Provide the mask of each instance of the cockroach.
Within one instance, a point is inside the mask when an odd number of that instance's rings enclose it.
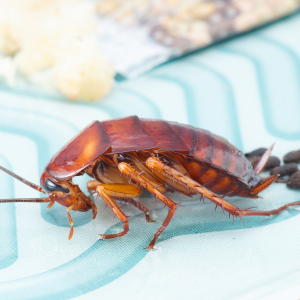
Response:
[[[72,178],[86,173],[93,179],[87,183],[89,191],[98,194],[123,224],[123,231],[113,234],[100,234],[99,238],[103,240],[124,236],[129,230],[128,218],[117,204],[116,200],[130,203],[145,213],[146,221],[151,222],[150,211],[140,203],[133,199],[141,194],[143,188],[147,190],[168,207],[168,214],[146,249],[152,250],[158,237],[169,224],[179,205],[174,202],[164,194],[168,190],[167,186],[175,191],[189,196],[199,194],[201,199],[207,198],[215,204],[234,217],[239,217],[243,222],[243,216],[268,216],[276,214],[291,206],[299,205],[300,201],[291,203],[270,211],[259,211],[247,209],[240,209],[223,198],[233,196],[257,198],[259,193],[276,181],[277,174],[262,179],[259,175],[270,156],[273,146],[266,150],[258,164],[253,168],[251,164],[240,151],[224,139],[205,130],[173,122],[151,119],[141,119],[136,116],[104,121],[94,121],[62,148],[50,161],[46,166],[40,180],[41,187],[33,184],[2,167],[1,169],[35,189],[49,195],[45,198],[21,199],[4,199],[0,202],[49,202],[48,209],[56,202],[66,207],[70,226],[69,241],[73,234],[73,222],[70,214],[71,210],[85,212],[92,209],[93,214],[92,219],[96,218],[97,208],[91,197],[86,195],[80,190],[79,186],[72,183]]]

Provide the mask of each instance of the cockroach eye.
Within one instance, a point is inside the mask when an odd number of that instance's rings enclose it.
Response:
[[[66,188],[55,183],[49,179],[47,179],[45,183],[45,189],[48,193],[54,191],[60,191],[65,193],[69,193],[70,192],[69,189]]]

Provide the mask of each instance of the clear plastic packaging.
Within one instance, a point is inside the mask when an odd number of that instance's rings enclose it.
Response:
[[[119,0],[106,0],[97,2],[97,10],[99,17],[99,40],[105,56],[115,65],[116,71],[127,77],[134,77],[173,57],[210,45],[216,42],[252,29],[290,14],[298,9],[300,5],[300,0],[129,0],[125,1]]]

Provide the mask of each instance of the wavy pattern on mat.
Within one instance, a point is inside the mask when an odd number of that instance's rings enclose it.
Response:
[[[121,239],[104,242],[97,242],[80,256],[73,260],[50,271],[23,279],[0,283],[0,294],[7,299],[19,299],[20,293],[23,299],[68,299],[91,291],[109,283],[123,275],[132,268],[149,253],[143,249],[147,241],[146,237],[153,232],[153,226],[145,222],[141,222],[143,215],[130,218],[130,232],[126,237],[126,241]],[[222,216],[222,212],[214,213],[213,218],[209,218],[205,217],[199,220],[199,209],[184,209],[180,214],[184,218],[176,218],[172,221],[172,225],[166,231],[162,240],[182,235],[206,233],[209,232],[243,229],[269,225],[274,223],[283,221],[300,213],[298,210],[294,210],[287,214],[282,214],[271,219],[262,219],[257,216],[246,221],[246,228],[241,222],[237,222],[233,226],[226,216]],[[201,215],[210,214],[213,209],[210,205],[209,207],[200,211]],[[120,229],[121,225],[118,223],[110,228],[108,232]],[[166,213],[158,211],[159,219],[163,218]],[[199,248],[199,256],[205,255]],[[39,285],[39,289],[34,288]]]
[[[300,78],[300,63],[299,58],[292,50],[285,46],[268,38],[259,36],[257,37],[243,38],[240,43],[234,42],[230,45],[223,47],[223,50],[239,55],[244,56],[252,62],[256,69],[258,79],[259,89],[261,93],[264,117],[267,130],[276,137],[291,140],[300,140],[300,125],[294,121],[297,117],[300,111],[300,88],[298,83]],[[288,75],[288,81],[286,78]]]

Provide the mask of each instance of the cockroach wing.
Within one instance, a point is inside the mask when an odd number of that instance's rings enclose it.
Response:
[[[64,180],[68,180],[77,174],[98,158],[101,155],[110,147],[110,142],[109,138],[102,125],[99,121],[95,121],[84,129],[68,143],[52,158],[48,164],[45,169],[48,173],[56,179],[61,181]]]
[[[190,150],[188,155],[199,161],[206,163],[215,168],[235,177],[240,181],[247,185],[254,184],[258,179],[253,171],[251,164],[243,155],[240,150],[239,150],[223,138],[210,133],[209,131],[193,127],[188,125],[184,125],[174,122],[169,122],[172,128],[181,139],[189,148]],[[249,181],[251,177],[256,179],[249,182]]]
[[[158,145],[154,138],[149,135],[142,125],[138,117],[136,116],[131,116],[123,118],[117,119],[102,122],[103,127],[108,135],[111,142],[111,148],[109,153],[120,153],[124,152],[135,151],[158,148]]]
[[[140,119],[141,123],[146,131],[155,139],[158,144],[160,150],[165,151],[173,151],[185,153],[189,153],[189,149],[185,143],[181,139],[168,122],[162,120],[148,119]]]

